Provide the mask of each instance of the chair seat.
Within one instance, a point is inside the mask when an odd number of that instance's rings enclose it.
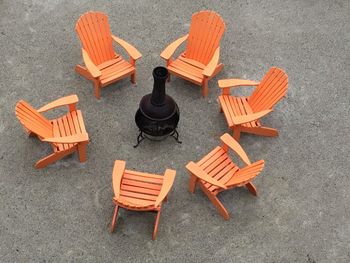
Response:
[[[52,120],[54,137],[62,137],[79,134],[86,133],[86,131],[81,111],[77,110],[78,111],[74,111],[70,112],[66,115],[61,117],[54,120]],[[66,143],[54,143],[54,151],[56,152],[69,149],[77,145],[77,143],[72,144]]]
[[[204,157],[197,163],[208,175],[225,185],[234,175],[240,168],[234,163],[232,161],[226,152],[219,146],[218,146]],[[211,184],[201,179],[203,185],[211,192],[214,192],[221,187],[219,187]]]
[[[168,66],[168,70],[175,75],[181,76],[182,77],[190,81],[198,84],[201,85],[204,77],[202,73],[205,67],[206,66],[201,63],[191,59],[186,58],[183,53],[175,60],[171,62]]]
[[[116,80],[121,78],[132,73],[135,69],[135,67],[131,65],[128,61],[124,60],[122,56],[115,56],[117,57],[113,59],[103,63],[98,66],[102,74],[100,77],[100,82],[102,86],[108,85]]]
[[[229,126],[230,127],[234,126],[233,117],[235,116],[239,116],[246,115],[254,113],[253,112],[250,106],[247,101],[247,97],[236,97],[229,95],[223,95],[219,96],[219,102],[221,106]],[[252,121],[252,122],[241,124],[244,127],[250,128],[251,127],[257,127],[261,126],[260,122],[258,121]]]
[[[129,170],[125,170],[121,183],[120,190],[120,194],[116,201],[123,205],[132,208],[145,208],[151,206],[153,206],[156,200],[160,193],[161,188],[163,183],[163,176],[152,174],[134,171]]]

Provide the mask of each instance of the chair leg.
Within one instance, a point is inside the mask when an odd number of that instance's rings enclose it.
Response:
[[[119,207],[120,206],[116,205],[114,211],[111,224],[111,233],[115,232],[114,231],[117,219]]]
[[[206,195],[209,199],[214,205],[217,208],[218,212],[222,215],[225,220],[227,220],[229,219],[229,215],[228,212],[219,199],[213,194],[208,190],[201,184],[200,183],[201,188]]]
[[[257,196],[257,190],[253,183],[250,182],[245,185],[246,187],[250,192],[252,194],[255,196]]]
[[[89,80],[93,81],[94,79],[88,71],[87,69],[79,65],[76,65],[75,70],[75,71],[83,77]]]
[[[274,137],[278,136],[278,132],[277,129],[261,126],[259,127],[247,128],[245,131],[245,132],[257,135],[270,137]]]
[[[94,81],[94,93],[96,98],[99,99],[100,99],[100,85],[98,80],[94,80],[93,83]]]
[[[136,69],[132,75],[131,73],[130,79],[131,83],[136,84]]]
[[[197,180],[197,177],[193,175],[191,175],[189,183],[189,191],[192,193],[196,192],[195,191],[196,184]]]
[[[73,146],[73,148],[63,151],[53,153],[41,159],[35,164],[35,168],[39,169],[42,168],[43,168],[61,159],[65,156],[72,153],[75,148]]]
[[[81,142],[83,143],[78,143],[78,149],[79,161],[82,162],[86,162],[87,160],[87,153],[86,155],[87,149],[87,142]]]
[[[208,95],[208,80],[206,77],[203,81],[202,88],[202,96],[205,97]]]
[[[234,126],[233,129],[233,138],[238,142],[240,138],[241,131],[241,127],[239,126]]]
[[[157,235],[159,222],[160,218],[160,214],[161,210],[159,208],[159,212],[158,210],[155,222],[154,229],[152,237],[153,240],[155,240]]]

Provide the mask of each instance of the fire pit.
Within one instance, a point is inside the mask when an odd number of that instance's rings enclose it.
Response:
[[[135,121],[140,131],[137,139],[137,143],[134,147],[136,148],[143,139],[147,138],[153,140],[162,140],[169,136],[173,136],[178,143],[182,143],[178,140],[179,135],[176,129],[179,121],[180,113],[177,105],[173,98],[165,94],[165,83],[168,77],[168,70],[164,67],[156,67],[153,71],[154,84],[152,93],[145,95],[141,100],[135,116]]]

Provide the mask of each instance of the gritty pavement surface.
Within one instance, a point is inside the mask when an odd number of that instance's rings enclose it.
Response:
[[[0,102],[0,262],[350,262],[349,158],[350,38],[349,1],[277,1],[150,1],[19,1],[1,0],[0,5]],[[222,193],[219,197],[232,216],[226,222],[198,188],[194,196],[188,192],[188,175],[184,167],[191,160],[197,160],[219,143],[219,137],[228,130],[223,114],[219,113],[217,98],[220,92],[216,81],[221,78],[236,78],[261,79],[271,65],[281,67],[288,73],[290,83],[287,98],[279,103],[272,114],[263,119],[264,125],[279,129],[280,137],[272,138],[243,135],[240,142],[253,162],[263,158],[267,165],[255,181],[259,194],[256,199],[243,187]],[[209,83],[209,96],[203,100],[199,87],[174,76],[167,86],[167,91],[178,103],[181,113],[179,128],[182,144],[177,144],[171,137],[161,142],[144,141],[136,150],[132,147],[139,133],[133,119],[141,97],[151,91],[153,83],[151,72],[154,67],[165,64],[158,54],[172,41],[188,32],[192,13],[205,9],[216,10],[223,18],[227,27],[221,46],[221,60],[225,66],[224,70]],[[101,101],[94,98],[91,83],[75,73],[74,66],[82,62],[80,43],[74,30],[75,23],[81,14],[90,10],[99,10],[108,14],[112,32],[131,43],[144,55],[137,63],[137,87],[127,79],[118,82],[101,91]],[[27,138],[13,112],[17,100],[24,99],[38,108],[50,101],[69,94],[77,94],[80,100],[78,106],[82,111],[91,140],[88,146],[88,161],[81,165],[76,154],[38,171],[32,165],[50,152],[50,146],[33,138]],[[154,213],[120,211],[117,231],[113,234],[108,231],[113,211],[111,179],[113,164],[116,159],[126,160],[128,168],[162,174],[166,168],[177,169],[177,176],[168,203],[164,204],[157,240],[151,241]],[[253,88],[246,87],[231,92],[237,94],[249,94]],[[65,111],[59,109],[49,113],[49,117],[57,116]]]

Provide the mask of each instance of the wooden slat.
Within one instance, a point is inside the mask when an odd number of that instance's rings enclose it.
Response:
[[[90,11],[85,17],[85,22],[89,30],[89,34],[94,44],[95,48],[94,53],[95,51],[96,60],[96,64],[100,64],[103,60],[102,52],[101,49],[99,41],[97,36],[98,32],[96,32],[96,30],[94,26],[93,17],[93,16]]]
[[[163,176],[158,175],[154,174],[147,173],[143,172],[140,172],[132,170],[126,170],[126,173],[139,176],[144,177],[156,179],[160,181],[161,184],[163,180]]]
[[[139,187],[127,185],[122,182],[121,189],[126,191],[138,193],[142,193],[151,195],[158,196],[159,192],[160,192],[159,190],[155,190],[146,188]]]
[[[232,125],[234,125],[233,118],[235,115],[236,117],[235,113],[231,104],[231,96],[225,95],[223,95],[223,101],[224,99],[226,106],[227,104],[227,112],[228,110],[227,114],[226,112],[227,118],[230,117]]]
[[[203,70],[185,62],[179,59],[177,59],[171,63],[170,66],[176,68],[177,68],[183,71],[188,73],[189,74],[194,76],[195,77],[200,79],[203,78],[203,73],[202,75]]]
[[[172,67],[173,66],[168,66],[168,70],[173,74],[192,82],[197,83],[195,84],[201,85],[203,79],[196,77],[180,69]]]
[[[261,110],[270,109],[286,94],[288,86],[288,77],[286,73],[282,70],[278,68],[271,68],[265,76],[262,81],[256,89],[248,100],[248,102],[254,112],[263,111]]]
[[[234,175],[237,172],[238,168],[239,167],[235,166],[234,167],[228,170],[222,171],[222,173],[218,174],[216,179],[223,184],[226,185],[226,184]],[[218,187],[213,185],[212,185],[207,189],[210,191],[214,191],[218,189]]]
[[[157,197],[157,196],[146,194],[131,192],[124,190],[120,190],[120,196],[125,196],[137,199],[139,199],[151,201],[155,201]]]
[[[128,62],[124,60],[122,60],[117,63],[109,67],[102,70],[102,77],[101,75],[100,79],[105,79],[110,77],[114,75],[119,75],[120,73],[121,72],[130,68],[133,68],[133,66]]]
[[[225,29],[225,25],[222,19],[219,15],[212,11],[202,11],[195,13],[192,17],[188,40],[188,43],[186,47],[186,57],[197,61],[205,65],[210,61],[214,53],[218,46],[223,34]]]
[[[83,132],[80,126],[79,119],[78,114],[77,116],[77,111],[73,111],[71,114],[75,129],[76,129],[77,133],[78,135],[78,133],[82,133]]]
[[[203,164],[218,152],[221,151],[219,152],[224,152],[224,150],[219,146],[216,147],[210,152],[199,161],[197,163],[200,167]]]
[[[178,59],[199,69],[203,70],[205,67],[205,65],[199,62],[192,59],[189,59],[184,56],[184,54],[180,55]]]
[[[131,205],[133,205],[134,208],[141,208],[154,205],[155,202],[153,201],[151,201],[140,199],[124,196],[120,196],[118,199],[118,201],[122,202],[125,201]]]
[[[132,186],[139,187],[147,189],[156,190],[160,191],[161,187],[161,185],[159,184],[148,183],[139,181],[132,180],[124,178],[123,177],[122,184],[124,185],[128,185]]]
[[[216,175],[221,171],[227,168],[228,167],[232,166],[232,162],[230,158],[225,159],[223,162],[222,162],[209,172],[208,172],[211,176],[215,178]]]
[[[221,156],[225,155],[226,153],[220,146],[220,150],[216,152],[216,153],[206,160],[207,161],[202,162],[202,159],[201,161],[197,163],[202,169],[205,169],[207,167],[213,162]],[[205,156],[204,158],[206,158]]]
[[[122,60],[123,60],[121,56],[118,56],[118,57],[104,62],[97,66],[100,69],[98,70],[102,70],[111,66],[121,61]]]
[[[268,79],[264,85],[258,86],[257,91],[255,95],[255,100],[251,103],[254,105],[259,105],[260,101],[266,98],[266,96],[272,93],[274,87],[280,80],[283,75],[283,73],[281,72],[277,72],[277,74],[275,70],[275,73],[270,75],[269,79]],[[254,94],[253,92],[252,97]]]
[[[17,103],[16,108],[16,115],[23,125],[29,130],[31,130],[42,137],[52,137],[53,132],[52,131],[52,126],[51,122],[44,117],[44,116],[39,113],[30,105],[26,102],[22,100]]]
[[[114,52],[112,42],[110,29],[109,28],[108,19],[106,15],[100,12],[88,12],[81,16],[78,21],[76,25],[76,30],[81,41],[83,47],[88,53],[94,64],[98,65],[103,63],[114,58]]]
[[[128,68],[127,68],[122,71],[120,71],[116,74],[112,75],[109,77],[101,80],[101,84],[104,86],[105,86],[111,83],[128,75],[132,74],[132,73],[135,69],[134,67],[130,67]]]
[[[153,178],[143,177],[125,172],[124,177],[126,179],[135,180],[137,181],[150,183],[157,184],[161,185],[162,183],[163,182],[158,179]]]
[[[85,43],[83,43],[84,48],[88,53],[92,60],[95,64],[99,64],[99,60],[96,43],[95,42],[90,30],[89,23],[87,18],[89,15],[89,13],[88,13],[84,15],[79,19],[80,24],[79,24],[81,31],[84,35]]]
[[[234,124],[230,115],[229,106],[229,104],[228,106],[225,99],[226,98],[224,97],[228,95],[221,95],[223,96],[219,96],[219,101],[223,112],[229,127],[232,127]]]
[[[107,56],[106,59],[110,59],[114,57],[115,55],[113,48],[112,39],[111,35],[112,35],[110,30],[108,18],[106,14],[100,13],[99,19],[100,23],[99,22],[100,29],[104,38],[104,41],[103,41]]]
[[[228,159],[228,155],[225,153],[220,156],[219,156],[213,160],[212,161],[209,165],[204,168],[205,167],[201,166],[202,169],[209,174],[210,174],[210,172],[223,162]],[[207,163],[209,163],[208,161]]]
[[[86,133],[86,130],[82,115],[82,112],[79,110],[78,109],[75,113],[78,121],[81,132],[82,133]],[[74,116],[73,114],[72,118]],[[73,113],[74,115],[74,112]]]

